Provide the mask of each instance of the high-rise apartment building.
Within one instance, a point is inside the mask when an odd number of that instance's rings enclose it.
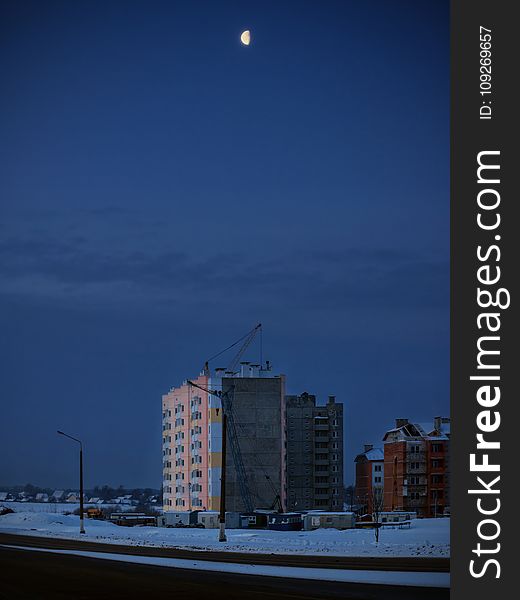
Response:
[[[214,499],[210,494],[210,474],[209,465],[218,462],[218,444],[214,444],[214,456],[210,456],[210,435],[211,427],[216,428],[218,415],[211,411],[209,394],[184,382],[179,388],[172,388],[163,396],[162,405],[163,501],[164,510],[179,510],[210,509],[214,507]],[[208,388],[211,380],[207,374],[202,373],[193,381],[202,387]]]
[[[163,435],[163,510],[218,510],[220,503],[220,485],[222,469],[222,405],[218,397],[186,382],[179,387],[171,389],[162,399]],[[192,382],[207,390],[225,392],[232,403],[236,437],[240,449],[254,508],[270,508],[278,500],[285,508],[285,379],[283,375],[273,375],[269,363],[265,367],[244,362],[238,375],[217,368],[214,373],[204,372]],[[226,465],[226,509],[232,511],[246,511],[246,507],[238,480],[232,450],[228,443]]]
[[[343,510],[343,404],[336,401],[334,396],[329,396],[328,403],[323,406],[316,406],[316,396],[305,393],[299,395],[286,395],[287,461],[287,510],[301,510],[318,509],[338,511]]]
[[[415,511],[420,517],[433,517],[442,515],[450,506],[450,476],[449,459],[450,437],[450,418],[436,417],[432,423],[413,423],[405,419],[397,419],[395,427],[387,432],[384,437],[384,510],[396,510]]]

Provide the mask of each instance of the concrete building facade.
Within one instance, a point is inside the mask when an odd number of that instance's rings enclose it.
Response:
[[[343,509],[343,404],[336,401],[334,396],[329,396],[328,403],[323,406],[316,406],[316,397],[307,393],[286,396],[287,462],[287,510],[293,511],[318,509],[337,511]]]
[[[222,391],[232,394],[236,432],[254,508],[269,508],[277,506],[277,497],[282,507],[286,508],[285,419],[285,377],[281,375],[273,375],[269,367],[262,369],[257,366],[243,363],[241,377],[222,377]],[[228,445],[228,465],[226,471],[226,508],[231,511],[246,511],[241,494],[236,467],[230,454]]]
[[[450,418],[436,417],[432,423],[413,423],[405,419],[397,419],[395,427],[387,432],[384,437],[384,509],[388,511],[398,510],[415,511],[419,517],[430,517],[441,516],[450,509],[450,472],[449,459],[450,437]]]

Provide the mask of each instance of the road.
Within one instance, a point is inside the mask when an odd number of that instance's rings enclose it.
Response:
[[[449,572],[449,559],[436,557],[356,557],[320,555],[306,555],[262,554],[214,551],[197,551],[173,548],[132,546],[94,542],[89,540],[71,540],[5,533],[0,532],[0,544],[71,550],[80,550],[121,554],[129,554],[173,558],[218,561],[232,563],[283,566],[331,568],[394,571]]]
[[[55,600],[122,600],[173,597],[177,600],[245,600],[275,599],[286,600],[316,600],[320,599],[365,600],[440,600],[449,598],[449,589],[355,584],[211,572],[144,565],[28,550],[0,547],[1,582],[0,600]]]

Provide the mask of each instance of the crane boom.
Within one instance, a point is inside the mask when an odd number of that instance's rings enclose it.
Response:
[[[260,331],[262,326],[259,322],[247,335],[244,342],[235,356],[229,365],[227,370],[234,373],[235,372],[239,362],[245,352],[255,337],[258,331]]]
[[[262,327],[261,323],[258,323],[253,329],[237,340],[232,344],[206,360],[204,364],[203,371],[205,374],[209,374],[209,362],[220,356],[236,346],[243,341],[242,345],[228,366],[227,371],[235,372],[235,370],[242,356],[253,340],[257,333]]]

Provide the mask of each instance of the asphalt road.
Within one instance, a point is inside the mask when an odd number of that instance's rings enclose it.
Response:
[[[0,533],[0,544],[71,550],[78,550],[175,558],[217,561],[244,564],[250,564],[286,566],[353,569],[393,571],[449,572],[449,559],[434,557],[356,557],[320,555],[308,555],[262,554],[215,551],[197,551],[172,548],[149,547],[99,543],[88,540],[70,540],[4,533]]]
[[[135,564],[107,560],[0,547],[0,600],[28,600],[98,600],[170,598],[177,600],[245,600],[275,599],[308,600],[326,599],[361,600],[443,600],[449,598],[449,589],[354,584],[210,572]]]

